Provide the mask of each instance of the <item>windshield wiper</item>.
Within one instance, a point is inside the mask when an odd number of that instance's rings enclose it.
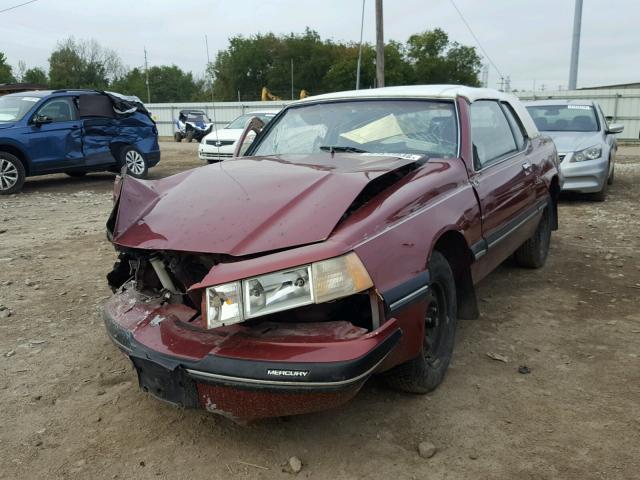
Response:
[[[365,150],[363,150],[356,147],[344,146],[319,146],[320,150],[332,152],[338,152],[361,153],[369,153]]]

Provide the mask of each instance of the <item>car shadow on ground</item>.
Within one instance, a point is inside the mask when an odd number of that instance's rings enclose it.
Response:
[[[73,178],[63,174],[57,175],[46,176],[39,178],[28,178],[25,183],[21,192],[23,194],[36,193],[72,193],[88,189],[101,192],[108,192],[113,188],[113,184],[116,174],[105,172],[93,173],[77,178]]]

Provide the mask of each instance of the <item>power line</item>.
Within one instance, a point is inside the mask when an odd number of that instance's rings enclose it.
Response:
[[[478,46],[489,61],[501,77],[505,77],[500,70],[493,61],[481,44],[481,43],[473,31],[460,10],[453,0],[450,0],[450,2],[457,12],[465,25],[475,40]]]
[[[18,8],[35,2],[39,0],[31,0],[11,7],[0,10],[0,14]]]

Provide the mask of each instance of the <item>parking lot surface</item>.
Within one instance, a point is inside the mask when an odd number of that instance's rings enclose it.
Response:
[[[553,235],[550,256],[543,270],[523,270],[506,263],[479,285],[481,319],[460,322],[452,367],[440,389],[424,397],[390,391],[376,378],[368,382],[355,400],[338,410],[241,426],[206,412],[180,410],[141,393],[129,362],[108,340],[102,324],[100,306],[110,294],[105,278],[116,257],[103,227],[110,210],[113,174],[93,174],[79,180],[60,175],[28,179],[21,194],[0,199],[0,478],[159,479],[292,478],[282,467],[292,455],[302,459],[300,477],[316,479],[421,479],[638,479],[640,461],[640,148],[620,147],[614,185],[605,204],[574,196],[562,197],[560,208],[560,230]],[[197,158],[197,144],[161,143],[163,158],[150,177],[159,178],[203,164]],[[438,449],[430,459],[419,457],[417,445],[426,440]]]

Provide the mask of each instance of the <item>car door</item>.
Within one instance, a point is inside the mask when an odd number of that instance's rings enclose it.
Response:
[[[112,154],[111,143],[118,133],[118,125],[112,103],[106,95],[98,94],[84,94],[79,96],[78,103],[79,114],[82,125],[82,147],[85,158],[85,164],[88,170],[115,164],[116,160]]]
[[[29,123],[28,136],[29,153],[32,161],[31,167],[33,173],[42,173],[58,171],[63,171],[68,168],[74,168],[82,166],[84,162],[82,150],[81,126],[78,117],[76,106],[73,97],[55,97],[46,101],[34,114]]]
[[[532,151],[531,143],[525,136],[524,130],[512,108],[506,103],[490,100],[481,100],[472,103],[470,108],[471,134],[474,156],[474,172],[471,178],[481,209],[483,243],[474,249],[477,258],[484,257],[481,276],[494,268],[507,257],[530,236],[531,225],[538,211],[536,205],[536,164],[529,156]]]

